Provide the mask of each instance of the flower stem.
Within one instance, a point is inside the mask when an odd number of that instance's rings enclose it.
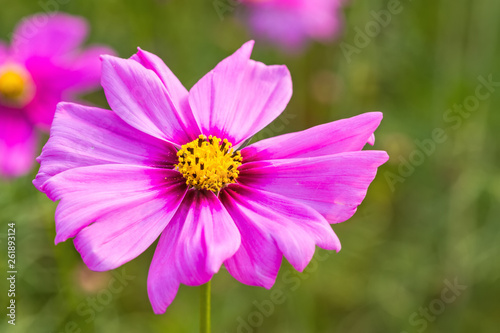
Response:
[[[200,333],[211,333],[211,280],[209,282],[201,286],[200,289],[201,294],[200,301]]]

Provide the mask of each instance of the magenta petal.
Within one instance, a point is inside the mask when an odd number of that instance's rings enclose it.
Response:
[[[0,175],[8,177],[17,177],[28,173],[33,166],[37,149],[37,135],[33,127],[29,122],[22,114],[19,110],[3,109],[0,106]]]
[[[102,84],[111,108],[127,123],[141,131],[161,139],[180,145],[192,141],[200,134],[198,129],[187,127],[190,123],[188,117],[178,110],[169,95],[165,86],[155,72],[146,68],[136,61],[129,59],[122,59],[111,56],[102,56]]]
[[[382,113],[378,112],[370,112],[346,119],[344,119],[321,125],[299,132],[287,134],[263,140],[249,146],[242,150],[242,156],[245,162],[276,159],[313,157],[360,150],[364,147],[371,136],[382,120]]]
[[[44,87],[39,86],[34,98],[25,108],[26,113],[32,123],[39,129],[43,131],[48,132],[52,123],[56,109],[58,103],[63,99],[62,95],[62,91],[52,91]]]
[[[262,129],[272,121],[284,110],[292,95],[292,83],[289,71],[285,66],[267,66],[262,63],[250,60],[253,45],[253,41],[246,43],[232,55],[221,62],[210,72],[206,75],[191,89],[189,99],[190,105],[203,133],[209,135],[214,135],[221,138],[226,138],[236,146]]]
[[[302,20],[304,23],[305,31],[313,38],[320,40],[327,41],[335,36],[341,28],[342,24],[342,13],[340,12],[341,6],[344,0],[305,0],[304,2],[306,9],[302,11]]]
[[[235,222],[242,236],[241,241],[241,245],[237,252],[230,258],[226,260],[224,264],[230,274],[240,282],[249,285],[265,287],[269,289],[274,285],[282,260],[282,253],[279,249],[271,233],[252,221],[249,221],[249,217],[246,213],[230,195],[229,196],[224,190],[221,194],[221,199],[230,214]]]
[[[378,167],[388,160],[388,154],[382,151],[359,151],[312,158],[276,160],[247,163],[240,167],[240,174],[238,181],[250,187],[279,194],[305,204],[313,208],[323,215],[331,223],[338,223],[349,219],[354,213],[366,195],[368,187],[375,177]]]
[[[9,54],[8,46],[4,43],[0,41],[0,64],[2,64],[7,58]]]
[[[181,199],[186,188],[182,178],[178,172],[172,170],[126,165],[102,165],[70,169],[51,178],[46,182],[44,191],[52,201],[61,200],[56,211],[56,244],[75,236],[85,227],[95,222],[96,226],[85,232],[83,237],[95,229],[108,232],[115,231],[117,236],[129,228],[144,228],[144,230],[157,230],[157,237],[161,231],[157,223],[168,223],[169,215],[175,210]],[[90,251],[81,254],[92,269],[104,269],[111,266],[119,260],[118,255],[128,256],[128,254],[117,251],[113,257],[103,258],[111,253],[96,253]],[[102,240],[105,235],[96,235],[96,241]],[[108,223],[109,230],[100,225]],[[97,261],[96,256],[103,256]],[[81,248],[89,250],[86,246]],[[136,237],[137,241],[142,237]]]
[[[71,90],[72,93],[94,89],[100,87],[101,71],[101,63],[100,56],[105,55],[112,55],[116,52],[109,48],[104,46],[92,46],[87,48],[72,60],[69,70],[64,79],[68,81],[67,88]]]
[[[260,1],[246,0],[249,10],[248,21],[255,34],[287,49],[295,50],[301,47],[306,43],[308,39],[315,39],[327,41],[333,38],[339,31],[342,25],[342,21],[339,10],[343,0],[274,0]]]
[[[51,130],[51,137],[43,149],[42,153],[38,160],[41,164],[40,170],[33,184],[39,189],[43,191],[43,184],[51,177],[72,168],[106,164],[126,164],[168,168],[173,168],[173,164],[177,163],[176,149],[169,143],[140,132],[123,121],[112,111],[78,105],[70,103],[60,103]]]
[[[199,128],[193,115],[189,105],[188,94],[187,90],[173,73],[159,57],[149,52],[143,50],[139,48],[137,53],[130,58],[140,63],[140,64],[146,68],[155,72],[164,85],[169,95],[172,102],[177,110],[183,114],[188,128],[196,128],[196,132],[199,132]]]
[[[288,260],[297,270],[302,271],[310,261],[315,251],[315,245],[331,250],[340,250],[340,242],[325,218],[313,209],[305,205],[280,195],[257,190],[242,185],[229,187],[221,193],[221,200],[239,227],[244,224],[250,225],[259,230],[261,234],[266,234],[273,238],[278,248]],[[272,278],[276,267],[260,267],[253,274],[249,266],[244,270],[236,270],[235,278],[247,273],[244,279],[252,281],[255,286]],[[256,258],[260,256],[267,256],[267,252],[262,252],[263,249],[247,247],[241,255],[245,258],[241,261],[256,266],[263,263],[263,259]],[[242,238],[247,238],[249,243],[255,234],[242,234]],[[263,278],[257,275],[264,272],[271,273]],[[276,265],[276,259],[272,260],[266,264]],[[229,269],[233,269],[235,265],[229,265]],[[235,256],[239,255],[238,251]]]
[[[369,138],[367,142],[369,144],[372,146],[375,144],[375,136],[373,133]]]
[[[176,214],[161,236],[150,269],[148,279],[148,293],[155,313],[164,313],[176,295],[180,283],[188,285],[200,285],[208,282],[219,269],[223,262],[234,254],[240,246],[240,234],[231,218],[216,196],[211,192],[189,190],[184,200]]]
[[[97,271],[103,271],[113,269],[135,258],[143,252],[158,238],[172,218],[183,199],[186,188],[181,180],[176,182],[166,182],[152,193],[146,194],[136,192],[133,201],[125,199],[122,205],[118,206],[111,212],[95,215],[96,222],[82,229],[76,236],[74,240],[75,247],[81,255],[83,260],[90,269]],[[122,192],[118,192],[114,194],[124,196]],[[163,175],[171,176],[172,172]],[[88,209],[92,209],[89,205]]]
[[[48,132],[52,123],[57,104],[63,100],[64,92],[70,87],[75,84],[75,78],[69,70],[55,64],[50,59],[33,57],[29,59],[25,62],[25,68],[29,71],[36,86],[35,95],[32,101],[25,107],[25,111],[33,124],[39,128]]]
[[[242,236],[241,245],[237,252],[230,258],[225,261],[224,264],[230,274],[240,282],[248,285],[259,286],[269,289],[274,285],[282,260],[282,254],[271,235],[264,230],[260,229],[252,223],[247,223],[247,217],[242,215],[237,206],[233,208],[230,203],[224,204],[233,218]],[[224,199],[226,202],[232,199]]]
[[[267,5],[263,0],[262,5],[258,4],[250,8],[248,22],[256,36],[269,41],[288,50],[295,51],[303,47],[306,42],[308,37],[306,29],[301,18],[302,8],[285,8],[271,4]]]
[[[26,60],[33,56],[49,58],[57,58],[70,57],[77,49],[84,40],[88,31],[88,27],[86,21],[82,18],[60,13],[58,14],[39,14],[28,17],[21,22],[16,28],[13,35],[12,47],[12,51],[16,58]]]
[[[35,95],[33,99],[25,108],[25,110],[32,123],[33,123],[39,128],[48,131],[52,123],[57,104],[63,100],[63,95],[67,88],[74,84],[74,79],[69,70],[54,63],[51,59],[36,57],[32,57],[23,63],[30,74],[36,87],[35,91]]]
[[[26,110],[32,122],[42,128],[48,130],[52,122],[57,104],[62,101],[71,101],[74,94],[98,87],[100,82],[101,64],[99,56],[103,52],[113,52],[109,49],[104,47],[94,47],[88,49],[80,54],[60,62],[56,63],[50,59],[37,57],[32,57],[25,62],[25,66],[30,73],[36,86],[36,92],[32,101],[26,106]]]

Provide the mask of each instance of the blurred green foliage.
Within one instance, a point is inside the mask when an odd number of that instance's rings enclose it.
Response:
[[[322,251],[304,274],[295,273],[285,261],[275,286],[271,291],[238,283],[223,270],[213,279],[213,332],[271,332],[282,333],[325,332],[360,333],[381,332],[498,332],[500,325],[500,268],[499,264],[500,214],[500,143],[498,135],[500,91],[495,91],[465,117],[447,110],[475,95],[479,75],[500,82],[499,42],[500,22],[500,2],[489,0],[401,0],[401,12],[392,15],[389,24],[360,44],[359,30],[364,31],[375,20],[372,12],[387,9],[389,0],[351,0],[345,8],[345,29],[338,42],[327,45],[313,43],[304,54],[286,54],[258,42],[253,58],[266,63],[287,64],[294,80],[294,96],[283,117],[257,137],[273,136],[373,110],[383,111],[385,118],[377,133],[376,149],[387,150],[392,158],[380,170],[357,214],[348,222],[332,226],[344,245],[339,254]],[[6,254],[5,241],[8,221],[16,221],[18,246],[17,325],[12,327],[2,318],[0,328],[2,332],[58,333],[63,332],[198,332],[198,288],[181,287],[176,299],[165,315],[153,315],[147,296],[146,278],[154,247],[122,268],[134,279],[116,280],[123,271],[96,273],[87,270],[70,241],[54,246],[54,211],[56,206],[31,185],[32,176],[0,184],[1,251]],[[188,88],[221,60],[250,38],[244,26],[229,12],[221,20],[210,1],[97,0],[81,1],[60,1],[59,10],[87,17],[92,27],[90,42],[112,45],[123,58],[133,54],[137,46],[160,55]],[[46,1],[10,1],[0,0],[0,37],[7,40],[14,26],[23,16],[42,11]],[[447,138],[405,176],[401,175],[402,162],[422,156],[416,143],[431,139],[435,128],[444,130]],[[442,297],[453,296],[445,288],[456,279],[467,288],[447,304]],[[92,103],[107,106],[101,91],[86,97]],[[347,45],[358,48],[348,60],[341,49]],[[1,300],[6,299],[7,281],[3,277],[0,281]],[[6,256],[1,255],[0,271],[6,272]],[[258,327],[243,328],[243,321]],[[430,307],[428,318],[420,312]],[[269,305],[270,299],[282,304]]]

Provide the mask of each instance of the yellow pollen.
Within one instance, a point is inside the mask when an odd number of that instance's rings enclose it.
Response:
[[[232,145],[227,139],[222,140],[214,136],[208,136],[200,135],[197,139],[187,144],[183,145],[177,154],[179,163],[175,167],[183,176],[186,180],[186,184],[199,190],[209,190],[217,193],[228,184],[235,183],[239,173],[238,168],[242,163],[242,158],[240,152],[234,152]]]
[[[33,84],[28,72],[23,68],[19,66],[6,66],[2,68],[0,66],[0,101],[10,106],[22,106],[28,103],[33,96]]]

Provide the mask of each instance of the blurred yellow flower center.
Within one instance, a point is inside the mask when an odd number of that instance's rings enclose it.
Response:
[[[234,152],[232,145],[227,139],[222,140],[214,136],[208,136],[200,135],[197,139],[187,144],[183,145],[177,154],[179,163],[175,167],[184,177],[188,186],[201,190],[209,190],[217,193],[225,186],[231,183],[235,183],[239,173],[237,169],[242,163],[242,158],[240,152]]]
[[[0,102],[9,106],[21,107],[30,102],[34,94],[34,87],[30,75],[23,67],[14,65],[7,65],[0,68]]]

